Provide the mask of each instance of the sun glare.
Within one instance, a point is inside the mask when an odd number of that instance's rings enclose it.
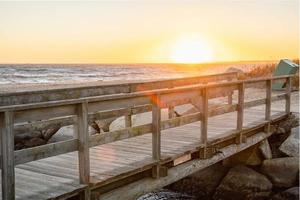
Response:
[[[208,62],[213,61],[214,58],[212,49],[206,41],[200,38],[187,37],[178,40],[175,42],[172,48],[170,58],[172,62],[181,63],[195,63]]]

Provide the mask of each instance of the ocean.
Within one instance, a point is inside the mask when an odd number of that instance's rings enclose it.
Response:
[[[261,65],[267,62],[244,62],[240,63],[224,63],[202,64],[193,65],[175,64],[0,64],[0,85],[10,84],[52,84],[75,83],[101,81],[110,81],[127,80],[125,81],[136,80],[163,79],[177,78],[190,76],[205,75],[209,74],[222,73],[232,67],[247,71],[254,67]]]

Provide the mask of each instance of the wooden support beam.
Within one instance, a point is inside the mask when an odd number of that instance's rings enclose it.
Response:
[[[287,114],[290,114],[291,96],[291,77],[288,77],[286,80],[286,105],[285,110]]]
[[[159,178],[160,172],[159,173],[160,169],[159,163],[161,156],[161,109],[159,105],[160,100],[159,96],[155,95],[154,97],[153,95],[152,110],[152,156],[154,160],[158,162],[158,163],[154,168],[152,172],[152,176],[156,178]]]
[[[1,159],[2,163],[2,199],[5,200],[14,200],[15,198],[15,181],[14,160],[14,135],[13,131],[14,123],[14,115],[12,111],[7,111],[3,113],[0,113],[0,119],[1,141],[1,151],[2,155]]]
[[[215,147],[206,147],[208,146],[205,147],[200,149],[199,152],[199,158],[202,159],[208,159],[213,157],[218,151],[219,150]]]
[[[242,133],[244,116],[244,98],[245,86],[243,82],[239,84],[238,91],[238,101],[237,118],[237,137],[239,138],[238,141],[239,144],[242,143],[243,138]]]
[[[158,165],[153,166],[152,169],[152,176],[153,178],[166,177],[168,174],[168,168],[166,166],[162,166],[158,164]]]
[[[266,102],[265,119],[266,121],[270,121],[271,115],[271,110],[272,94],[272,80],[267,80],[266,83]]]
[[[90,169],[89,148],[89,143],[88,122],[88,107],[87,102],[76,105],[78,106],[77,107],[77,111],[78,121],[77,126],[78,146],[79,166],[79,175],[80,183],[84,184],[88,184],[89,183],[90,175]]]

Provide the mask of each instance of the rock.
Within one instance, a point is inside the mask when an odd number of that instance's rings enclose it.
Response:
[[[24,142],[25,147],[33,147],[43,145],[47,143],[46,141],[41,138],[33,138],[31,139],[30,139]]]
[[[276,134],[287,133],[293,128],[299,126],[299,117],[295,115],[291,115],[287,120],[285,120],[278,125],[278,128],[276,132],[275,132]]]
[[[227,167],[233,167],[237,165],[243,165],[256,166],[261,164],[263,159],[259,149],[259,144],[257,144],[232,156],[223,160],[223,165]]]
[[[283,142],[279,148],[280,151],[289,156],[294,157],[299,157],[299,141],[300,143],[299,136],[299,126],[291,129],[291,135]]]
[[[295,127],[299,126],[299,120],[298,116],[294,115],[291,115],[288,119],[282,122],[278,125],[277,129],[274,134],[269,137],[268,139],[272,152],[272,157],[275,158],[285,157],[287,155],[283,153],[283,152],[279,150],[280,145],[289,137],[289,133],[292,128]]]
[[[271,198],[273,199],[271,200],[299,200],[299,187],[293,187],[291,188],[290,188],[284,191],[279,193]]]
[[[267,160],[264,160],[262,165],[261,168],[261,172],[270,178],[271,181],[275,187],[282,187],[286,188],[294,186],[296,183],[298,178],[299,168],[299,158],[295,157],[287,157],[283,158],[279,158]]]
[[[251,169],[244,166],[236,166],[230,170],[216,190],[216,191],[213,197],[214,200],[233,200],[231,199],[238,200],[258,200],[267,198],[271,192],[272,187],[272,183],[267,179],[267,177]]]
[[[221,163],[217,163],[217,164],[211,166],[203,170],[197,172],[172,184],[167,187],[167,188],[181,193],[185,193],[194,196],[198,199],[206,199],[211,198],[215,190],[223,178],[227,173],[228,172],[228,168],[224,167]]]
[[[226,72],[236,72],[240,74],[244,73],[243,70],[233,67],[231,67],[227,69]]]
[[[56,126],[58,127],[47,128],[49,129],[42,131],[43,138],[46,142],[47,141],[56,133],[57,133],[57,132],[60,128],[60,126]]]
[[[261,153],[265,159],[272,159],[272,153],[268,140],[266,140],[268,139],[264,140],[260,143],[259,148],[259,149]]]
[[[165,190],[161,190],[153,192],[148,193],[138,198],[137,200],[197,200],[192,196],[191,196],[184,194],[179,193],[163,189]]]

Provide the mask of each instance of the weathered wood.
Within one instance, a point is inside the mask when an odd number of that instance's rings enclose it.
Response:
[[[242,84],[239,84],[238,97],[238,101],[237,118],[237,128],[236,128],[238,132],[238,137],[239,143],[242,143],[242,131],[243,127],[244,113],[244,97],[245,87],[244,83],[240,83]]]
[[[0,114],[1,146],[1,161],[2,171],[1,169],[2,175],[2,199],[5,200],[14,200],[15,198],[15,178],[14,157],[14,135],[13,131],[14,117],[14,113],[10,111],[6,111],[6,112]]]
[[[36,131],[43,131],[51,128],[58,127],[62,127],[75,124],[77,119],[75,116],[68,116],[66,117],[62,117],[50,119],[49,120],[37,121],[27,123],[15,124],[14,129],[14,131],[15,135],[22,134],[27,132],[28,133]]]
[[[145,134],[151,132],[151,124],[145,124],[147,125],[142,125],[134,127],[124,129],[111,132],[101,133],[103,134],[97,134],[90,136],[90,145],[91,147],[103,144],[121,140]]]
[[[127,115],[123,116],[125,117],[125,127],[131,127],[132,125],[132,115]]]
[[[76,139],[71,139],[73,140],[62,141],[54,143],[52,143],[40,146],[15,151],[15,165],[16,165],[37,160],[62,154],[68,153],[71,152],[78,150],[78,140]]]
[[[228,104],[231,105],[233,104],[233,92],[231,92],[228,96]]]
[[[288,77],[286,80],[286,103],[285,110],[288,115],[290,113],[291,101],[291,88],[292,86],[291,81],[291,77]]]
[[[76,99],[90,96],[109,95],[107,94],[125,93],[141,91],[173,87],[177,87],[185,85],[189,85],[200,84],[206,82],[215,82],[225,80],[231,80],[237,78],[237,72],[229,72],[231,73],[226,73],[210,75],[193,77],[179,78],[175,79],[159,80],[151,80],[139,82],[121,83],[102,82],[101,84],[90,86],[81,86],[75,87],[44,90],[25,91],[23,92],[0,93],[0,106],[12,105],[17,104],[24,104],[41,102],[50,101],[54,101],[66,99]]]
[[[73,115],[75,115],[76,111],[76,107],[73,105],[63,105],[59,106],[49,107],[36,108],[28,110],[19,111],[15,112],[15,123],[19,123],[26,122],[34,121],[47,120],[52,118],[63,117]]]
[[[168,176],[158,179],[145,178],[110,191],[106,193],[102,194],[101,198],[104,200],[113,200],[117,199],[121,197],[125,200],[135,199],[144,194],[155,190],[159,188],[162,188],[183,178],[222,160],[243,150],[253,145],[258,143],[269,136],[263,133],[259,133],[255,135],[248,138],[247,142],[242,144],[238,146],[238,145],[233,144],[219,150],[223,153],[216,154],[213,158],[205,160],[196,159],[176,166],[168,170]]]
[[[271,116],[271,110],[272,94],[272,80],[267,80],[266,85],[266,103],[265,118],[268,122],[269,121]]]
[[[127,99],[131,102],[132,98],[138,98],[134,101],[138,101],[140,105],[144,100],[144,104],[150,104],[149,99],[143,99],[143,97],[150,97],[153,95],[161,95],[171,93],[179,93],[183,91],[187,91],[199,90],[205,88],[217,88],[219,87],[224,88],[228,88],[233,87],[229,90],[233,90],[238,84],[243,83],[245,84],[260,81],[265,81],[270,79],[274,80],[287,78],[291,76],[281,76],[277,77],[258,79],[254,79],[243,81],[239,81],[220,83],[214,83],[205,85],[196,85],[192,86],[182,87],[171,89],[163,89],[152,91],[146,91],[133,93],[123,94],[118,94],[99,96],[87,97],[83,98],[62,100],[59,101],[43,102],[28,104],[18,105],[4,106],[0,107],[0,112],[8,110],[12,110],[16,111],[23,110],[46,107],[56,107],[64,105],[71,105],[80,103],[85,102],[91,102],[91,107],[90,111],[95,112],[100,109],[105,108],[105,103],[102,103],[114,100],[115,104],[119,99],[121,104],[121,102]],[[114,109],[114,107],[109,107],[107,103],[106,103],[107,109]],[[130,107],[134,107],[134,103],[131,103]],[[125,103],[121,106],[127,107]],[[102,105],[98,105],[101,101]],[[215,94],[219,94],[216,91]],[[136,100],[140,98],[140,101]]]
[[[169,105],[168,110],[168,118],[171,119],[175,117],[175,113],[174,106],[173,105]]]
[[[202,91],[202,99],[201,97],[202,105],[202,109],[201,126],[201,133],[200,142],[205,145],[206,145],[207,141],[207,135],[208,127],[207,129],[208,123],[208,89],[206,88],[205,87]]]
[[[261,98],[263,99],[258,99],[246,102],[244,102],[244,108],[248,108],[255,107],[257,106],[266,104],[266,98]]]
[[[159,162],[160,160],[161,156],[161,113],[160,102],[161,100],[159,96],[153,96],[152,111],[152,157],[155,161]],[[154,165],[152,176],[156,178],[159,178],[160,172],[160,167],[159,163],[158,163],[155,167]]]
[[[80,183],[87,184],[89,183],[90,177],[90,169],[89,148],[89,143],[88,122],[88,103],[80,103],[82,104],[78,104],[77,109],[78,125],[77,123],[78,144],[78,148],[79,166],[79,177]]]
[[[124,108],[140,106],[148,104],[151,104],[151,101],[150,96],[143,96],[139,94],[138,94],[136,98],[135,95],[131,95],[134,97],[124,98],[120,98],[114,99],[114,97],[111,98],[113,99],[102,101],[97,101],[89,103],[89,111],[92,112],[104,111],[113,110]]]

